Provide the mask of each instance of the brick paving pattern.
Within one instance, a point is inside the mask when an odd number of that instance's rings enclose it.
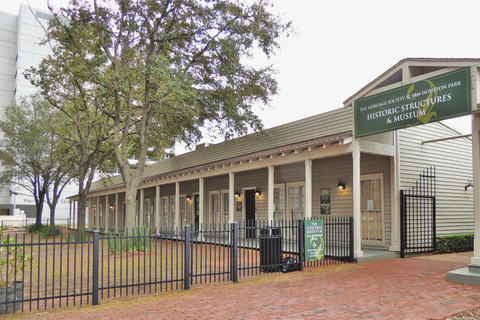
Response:
[[[280,273],[264,275],[241,280],[239,284],[223,283],[195,286],[189,291],[174,292],[101,300],[98,306],[69,307],[7,316],[8,319],[168,319],[441,319],[468,309],[480,306],[480,287],[451,283],[446,280],[446,272],[463,267],[465,264],[414,259],[407,258],[360,264],[335,266],[285,274]]]

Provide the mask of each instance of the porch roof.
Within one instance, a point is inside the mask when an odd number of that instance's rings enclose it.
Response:
[[[228,165],[235,164],[272,157],[297,151],[306,150],[322,146],[331,145],[336,143],[340,145],[351,141],[353,134],[353,130],[347,130],[342,132],[298,142],[292,143],[255,152],[240,155],[233,157],[215,161],[173,171],[166,171],[158,174],[144,176],[142,180],[142,185],[152,181],[167,179],[203,171],[213,168],[223,167]],[[99,192],[103,192],[110,189],[118,189],[124,187],[124,183],[121,180],[121,175],[113,177],[121,182],[116,181],[109,186],[105,186],[102,181],[96,182],[91,191],[92,193]],[[168,160],[175,160],[175,156],[174,158]],[[98,183],[102,183],[101,187]]]
[[[340,142],[353,136],[353,108],[340,108],[313,116],[268,129],[263,133],[255,133],[217,144],[198,146],[196,150],[147,166],[143,175],[142,184],[161,179],[175,177],[237,162],[259,158],[281,153],[308,148],[317,145]],[[111,189],[118,189],[124,186],[121,174],[93,183],[90,193],[101,192]]]

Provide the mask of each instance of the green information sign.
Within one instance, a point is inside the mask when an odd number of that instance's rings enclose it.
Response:
[[[325,253],[324,228],[324,220],[305,220],[305,262],[323,260]]]
[[[470,85],[470,68],[467,67],[430,78],[378,94],[355,100],[355,136],[360,137],[433,122],[464,115],[470,114],[471,110]]]

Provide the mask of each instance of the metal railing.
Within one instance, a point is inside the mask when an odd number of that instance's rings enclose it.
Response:
[[[98,304],[100,299],[106,299],[129,295],[178,290],[187,290],[192,286],[200,284],[229,281],[236,283],[239,277],[247,277],[269,272],[284,271],[285,260],[296,263],[288,271],[301,270],[305,267],[312,267],[353,262],[353,219],[328,217],[323,219],[325,226],[325,259],[322,261],[303,263],[303,220],[283,222],[251,221],[220,225],[206,224],[196,229],[188,225],[182,230],[167,228],[159,230],[129,230],[123,234],[101,234],[97,231],[80,236],[69,234],[46,239],[36,235],[5,235],[0,245],[1,259],[7,259],[6,269],[0,267],[0,278],[11,273],[10,283],[23,283],[22,294],[12,298],[0,295],[0,311],[11,312],[19,310],[37,310],[81,304]],[[8,286],[10,293],[18,293],[16,287]]]

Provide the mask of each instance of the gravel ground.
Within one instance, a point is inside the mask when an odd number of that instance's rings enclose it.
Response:
[[[443,319],[445,320],[473,320],[480,319],[480,308],[473,308],[475,309],[468,310],[446,318]]]

